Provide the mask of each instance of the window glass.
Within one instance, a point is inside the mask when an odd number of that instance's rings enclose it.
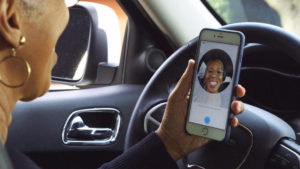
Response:
[[[82,0],[78,3],[85,3],[82,1],[86,1],[96,3],[100,5],[102,10],[100,11],[99,18],[101,24],[99,24],[99,28],[105,31],[107,38],[107,43],[108,43],[107,47],[108,63],[110,64],[119,65],[121,54],[126,28],[128,17],[119,5],[116,0]],[[56,80],[55,84],[53,81],[51,84],[50,90],[57,90],[74,89],[74,87],[69,85],[59,84],[61,82]],[[66,73],[71,73],[70,77],[75,81],[81,79],[82,74],[83,74],[84,70],[79,68],[80,66],[74,66],[74,71]],[[62,69],[58,69],[61,71],[58,73],[53,70],[52,74],[58,75],[58,79],[64,79],[65,75],[61,76],[60,73],[63,73]],[[64,41],[64,45],[59,45],[65,48],[67,43]],[[82,44],[82,41],[78,39],[78,43]],[[78,46],[74,48],[78,50]],[[79,76],[74,77],[76,76],[74,75],[79,74]],[[86,61],[81,63],[86,64]],[[56,67],[60,65],[57,63]],[[80,26],[74,26],[78,28]],[[77,72],[82,72],[78,74]],[[77,30],[81,32],[83,31]],[[85,67],[85,65],[81,66]],[[85,45],[80,45],[83,46]]]
[[[279,26],[284,28],[300,36],[300,21],[299,23],[300,15],[300,0],[206,0],[210,5],[221,17],[226,23],[248,22],[258,22],[267,23]]]
[[[111,49],[107,49],[110,50],[112,53],[113,54],[109,56],[108,61],[109,63],[116,64],[118,65],[120,60],[121,50],[122,45],[123,43],[128,17],[119,5],[116,0],[83,0],[86,1],[92,2],[107,6],[113,10],[118,19],[118,23],[113,23],[106,22],[108,23],[107,26],[111,29],[116,24],[119,26],[118,31],[120,32],[116,33],[113,33],[112,31],[111,35],[117,36],[119,37],[114,37],[115,39],[119,39],[120,43],[116,43],[112,42],[112,44],[115,44],[115,47],[112,46]],[[107,22],[112,20],[108,18]]]

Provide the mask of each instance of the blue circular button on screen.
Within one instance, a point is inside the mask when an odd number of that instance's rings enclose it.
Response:
[[[210,122],[210,118],[207,116],[204,118],[205,124],[209,124]]]

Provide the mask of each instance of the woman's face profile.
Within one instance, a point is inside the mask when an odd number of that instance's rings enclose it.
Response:
[[[221,61],[219,60],[212,60],[214,61],[210,61],[207,66],[204,80],[206,88],[207,91],[211,93],[218,93],[218,91],[222,83],[223,75],[223,65]]]
[[[31,100],[37,97],[42,95],[47,92],[50,84],[51,73],[52,69],[56,63],[57,57],[55,50],[55,46],[58,39],[62,33],[66,26],[68,22],[69,16],[68,10],[64,0],[20,0],[29,5],[35,7],[30,11],[26,11],[27,8],[21,8],[23,12],[20,12],[22,27],[22,34],[25,36],[27,41],[25,45],[17,52],[18,56],[22,57],[27,60],[31,67],[32,73],[28,82],[24,88],[23,100]]]

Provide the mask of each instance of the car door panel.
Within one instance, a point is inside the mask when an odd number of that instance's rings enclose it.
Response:
[[[44,154],[46,159],[47,154],[56,153],[76,152],[86,154],[85,159],[93,155],[93,153],[83,153],[93,151],[104,152],[103,154],[99,153],[98,157],[100,161],[101,156],[114,156],[110,154],[117,154],[123,151],[125,137],[128,123],[136,101],[143,88],[143,85],[114,85],[116,86],[111,86],[95,88],[64,91],[55,91],[49,92],[44,96],[31,102],[18,102],[13,112],[13,120],[9,129],[7,147],[12,147],[28,154],[34,154],[41,153],[40,155]],[[62,140],[62,133],[64,125],[69,115],[76,110],[88,109],[91,108],[113,108],[120,111],[121,119],[121,123],[119,133],[115,142],[111,144],[99,146],[71,145],[65,145]]]

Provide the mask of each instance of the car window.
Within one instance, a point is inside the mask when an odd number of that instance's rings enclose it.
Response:
[[[110,14],[106,13],[107,14],[100,19],[102,19],[106,20],[105,24],[101,25],[103,27],[107,27],[107,34],[109,34],[112,38],[110,39],[114,39],[116,40],[111,40],[113,45],[112,44],[110,49],[108,49],[111,54],[112,55],[109,54],[108,62],[111,63],[119,65],[121,53],[121,48],[123,43],[126,27],[127,22],[128,18],[126,14],[119,5],[116,0],[83,0],[85,1],[97,3],[105,6],[111,10],[117,18],[117,21],[115,21],[111,18],[113,14],[111,12]],[[114,28],[116,24],[118,28]],[[116,41],[120,41],[121,42],[116,42]]]
[[[79,39],[77,43],[73,42],[68,45],[67,37],[65,41],[63,38],[59,40],[56,49],[59,55],[61,60],[57,63],[52,72],[52,82],[49,90],[60,90],[75,89],[79,89],[76,84],[68,83],[70,81],[76,82],[81,80],[86,70],[87,62],[87,51],[89,44],[84,44],[83,42],[87,42],[91,40],[84,40],[79,37],[87,37],[90,35],[84,36],[83,33],[89,34],[89,17],[83,18],[83,17],[77,17],[74,15],[82,15],[86,11],[81,9],[75,10],[73,9],[72,14],[73,15],[69,17],[72,24],[68,24],[69,32],[70,33],[63,36],[71,36],[70,34],[74,34],[78,35]],[[84,0],[78,3],[80,4],[78,5],[86,3],[85,1],[92,2],[98,5],[97,7],[99,20],[98,25],[99,30],[103,30],[106,38],[107,43],[106,47],[107,53],[107,64],[119,66],[120,62],[122,48],[128,17],[116,1],[117,0],[106,1],[108,0]],[[80,56],[74,57],[76,53]],[[77,62],[75,58],[79,58]],[[77,18],[82,18],[81,21]],[[87,30],[82,30],[87,27]],[[84,49],[80,50],[82,47],[82,45]],[[78,52],[78,50],[82,51],[84,52]]]
[[[267,23],[279,26],[284,28],[300,36],[300,24],[298,21],[300,17],[300,0],[206,0],[208,3],[225,22],[229,24],[231,23],[244,22],[258,22]]]

